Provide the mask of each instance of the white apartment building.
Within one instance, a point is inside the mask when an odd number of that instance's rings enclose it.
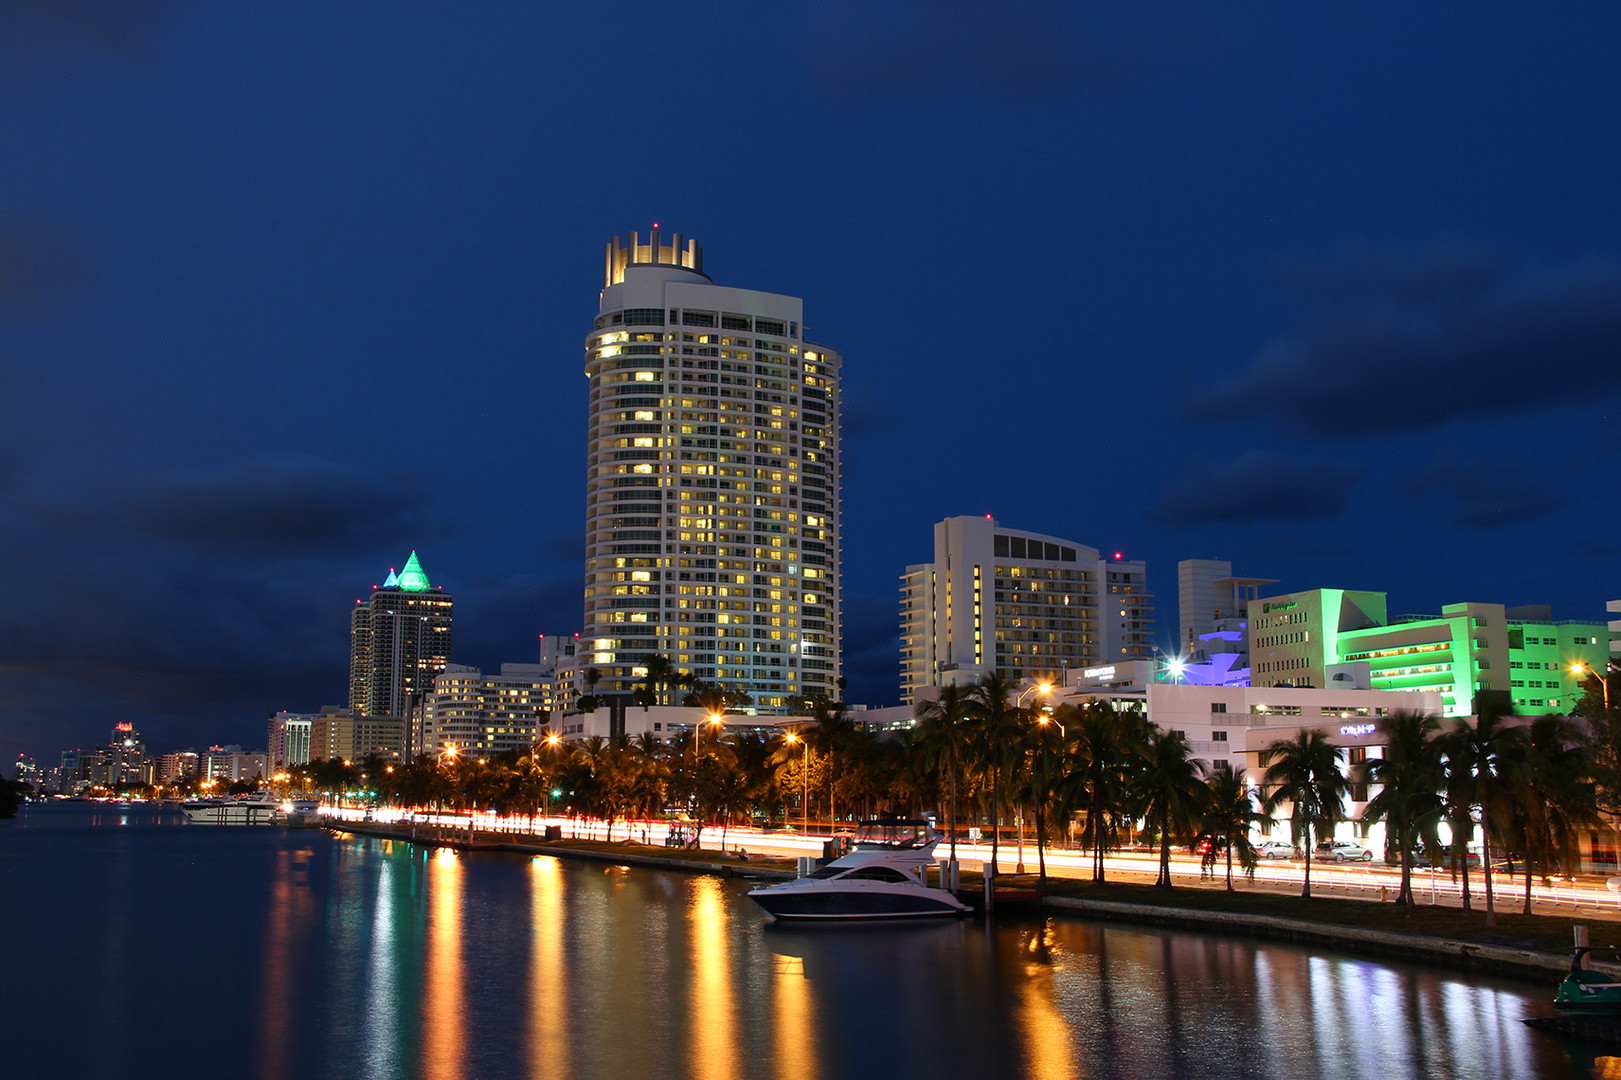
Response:
[[[459,752],[489,755],[508,750],[527,751],[546,728],[552,669],[549,665],[504,663],[499,674],[484,675],[478,668],[451,664],[435,679],[432,692],[424,703],[421,738],[414,752],[438,756],[452,746]]]
[[[635,233],[607,244],[599,313],[585,343],[589,395],[584,644],[578,663],[598,669],[600,694],[629,693],[645,671],[646,657],[663,654],[684,674],[752,695],[759,709],[781,712],[795,697],[835,693],[840,672],[840,353],[808,341],[800,298],[712,284],[696,241],[663,236],[656,226],[645,242]]]
[[[992,517],[958,516],[934,525],[934,561],[907,567],[901,581],[901,690],[903,702],[912,703],[930,686],[972,683],[989,671],[1000,669],[1021,677],[1063,684],[1070,669],[1147,659],[1153,654],[1152,596],[1148,593],[1143,562],[1104,558],[1096,548],[1046,535],[1006,528]]]

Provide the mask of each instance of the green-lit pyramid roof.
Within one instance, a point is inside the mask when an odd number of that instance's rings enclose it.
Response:
[[[430,583],[418,560],[417,554],[413,549],[403,569],[399,572],[397,580],[400,588],[405,591],[427,591],[431,589]]]

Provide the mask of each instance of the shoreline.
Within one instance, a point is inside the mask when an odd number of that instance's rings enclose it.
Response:
[[[997,906],[1011,911],[1073,915],[1098,920],[1161,928],[1187,929],[1287,943],[1327,947],[1342,952],[1381,958],[1413,960],[1454,970],[1501,975],[1530,980],[1557,979],[1570,969],[1569,955],[1420,935],[1318,923],[1297,919],[1034,894],[1023,888],[998,892]],[[567,842],[528,842],[448,836],[404,836],[388,826],[342,822],[321,822],[330,831],[474,851],[497,851],[728,877],[791,881],[795,873],[773,867],[713,858],[686,859],[558,846]],[[981,899],[979,891],[964,889],[958,894],[977,905]],[[1621,965],[1592,964],[1597,969],[1621,975]]]

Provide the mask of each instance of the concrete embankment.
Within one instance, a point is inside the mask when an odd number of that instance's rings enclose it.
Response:
[[[1322,947],[1338,951],[1423,962],[1478,972],[1487,972],[1531,979],[1558,978],[1569,970],[1570,956],[1438,938],[1273,917],[1047,896],[1036,903],[1041,909],[1102,920],[1203,931]],[[1621,969],[1594,963],[1593,967],[1621,974]]]
[[[475,834],[470,839],[465,830],[446,830],[429,827],[420,829],[414,834],[397,826],[334,821],[323,824],[334,831],[472,851],[501,851],[529,855],[540,855],[618,865],[729,877],[745,877],[769,880],[792,880],[794,872],[750,864],[745,860],[716,861],[566,847],[558,843],[507,839],[495,834]]]

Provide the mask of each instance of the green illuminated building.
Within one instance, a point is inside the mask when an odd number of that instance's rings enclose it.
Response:
[[[393,570],[367,601],[357,600],[351,619],[351,669],[350,714],[355,717],[407,717],[412,701],[431,692],[434,679],[445,669],[451,644],[452,596],[441,588],[432,586],[414,550],[398,575]]]
[[[1607,657],[1607,629],[1599,622],[1553,621],[1547,607],[1508,608],[1501,604],[1465,603],[1445,605],[1439,617],[1411,616],[1388,619],[1384,593],[1321,589],[1255,600],[1250,603],[1248,629],[1254,686],[1331,686],[1335,665],[1367,663],[1371,687],[1380,690],[1440,692],[1445,716],[1467,716],[1473,711],[1476,692],[1486,690],[1508,691],[1516,714],[1566,713],[1581,696],[1570,668],[1575,663],[1602,665]]]

